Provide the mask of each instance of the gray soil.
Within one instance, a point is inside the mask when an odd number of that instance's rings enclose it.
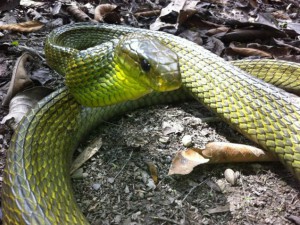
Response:
[[[292,176],[284,168],[280,163],[219,164],[198,166],[191,174],[183,176],[167,176],[172,159],[177,151],[186,149],[181,142],[183,135],[191,135],[193,139],[193,147],[203,148],[206,143],[213,141],[226,141],[242,143],[250,143],[224,123],[212,118],[212,114],[196,102],[187,102],[174,105],[155,106],[133,112],[104,124],[91,136],[102,139],[102,145],[98,153],[87,163],[83,167],[83,175],[81,179],[73,179],[76,199],[84,213],[92,224],[294,224],[286,218],[300,215],[299,187]],[[229,167],[240,174],[236,185],[232,186],[224,179],[224,172]],[[155,186],[148,167],[149,163],[156,166],[159,179]],[[162,124],[170,124],[175,129],[166,130]],[[201,121],[212,121],[207,123]]]

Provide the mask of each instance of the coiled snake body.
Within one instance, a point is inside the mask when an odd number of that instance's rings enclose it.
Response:
[[[297,97],[249,75],[243,71],[197,45],[191,42],[175,36],[159,32],[113,25],[99,25],[78,24],[61,27],[51,33],[46,44],[46,53],[51,67],[64,74],[69,68],[66,64],[76,66],[89,59],[93,53],[89,51],[75,60],[71,48],[83,49],[83,46],[55,46],[61,38],[73,36],[69,40],[96,40],[95,44],[120,38],[123,34],[136,33],[157,39],[177,55],[183,88],[234,128],[250,139],[256,142],[266,149],[275,153],[290,171],[300,180],[300,102]],[[86,97],[73,96],[65,87],[51,94],[40,102],[22,121],[13,138],[7,157],[7,165],[5,169],[2,200],[4,215],[4,224],[88,224],[74,200],[70,184],[69,169],[71,157],[73,150],[85,134],[104,120],[142,106],[165,102],[169,102],[183,98],[178,92],[174,92],[158,94],[154,92],[144,97],[131,101],[115,100],[122,102],[109,106],[97,108],[82,107],[75,98],[87,105],[95,106],[99,100],[94,101]],[[281,72],[292,70],[299,75],[299,67],[291,63],[277,61],[278,68],[284,68]],[[253,68],[260,68],[255,73],[265,76],[273,71],[264,71],[272,61],[261,61]],[[80,72],[94,70],[93,62],[87,64]],[[179,81],[170,85],[169,91],[177,88]],[[176,62],[166,61],[172,68],[176,68]],[[172,79],[172,75],[168,74],[165,78],[166,84]],[[142,58],[143,69],[148,70],[147,63]],[[165,83],[154,75],[156,84]],[[152,86],[152,90],[160,89],[157,85]],[[73,81],[66,78],[67,82],[72,83]],[[85,80],[90,83],[90,77]],[[51,42],[51,35],[55,41]],[[145,83],[150,83],[146,78]],[[293,81],[291,86],[296,85]]]

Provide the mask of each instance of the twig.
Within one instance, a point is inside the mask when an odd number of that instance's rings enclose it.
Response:
[[[179,224],[182,224],[174,220],[164,217],[153,216],[152,218],[151,216],[152,219],[165,221],[168,222],[175,224],[181,225]]]
[[[32,48],[26,46],[20,45],[16,47],[18,47],[21,51],[26,51],[36,56],[42,60],[43,61],[45,61],[45,58],[41,55],[43,55],[43,53],[36,50]]]
[[[150,11],[138,12],[134,14],[134,16],[139,17],[150,17],[159,15],[161,10],[152,10]]]
[[[200,183],[201,184],[196,185],[189,190],[189,191],[185,196],[182,201],[183,203],[186,199],[192,192],[193,191],[198,187],[200,186],[208,180],[206,178],[205,180]]]
[[[132,156],[133,152],[133,149],[130,153],[129,157],[126,162],[118,173],[114,178],[114,180],[121,174],[125,167],[128,163]]]

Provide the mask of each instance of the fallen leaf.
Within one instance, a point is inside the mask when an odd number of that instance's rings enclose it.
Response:
[[[4,11],[13,9],[19,5],[20,1],[21,0],[2,0],[0,3],[0,11]]]
[[[287,218],[288,219],[291,221],[293,221],[295,224],[300,225],[300,217],[298,216],[292,215],[288,215]]]
[[[176,155],[173,160],[171,166],[169,170],[168,175],[179,174],[183,175],[188,174],[193,170],[193,168],[197,166],[198,165],[206,163],[210,160],[202,156],[197,152],[192,149],[189,149],[185,151],[180,151],[176,153]]]
[[[1,124],[5,124],[9,126],[13,129],[15,130],[22,119],[33,106],[40,100],[51,93],[54,90],[44,87],[33,87],[35,88],[28,89],[22,92],[17,94],[10,102],[9,107],[9,113],[2,119]]]
[[[33,87],[33,83],[29,76],[25,67],[25,65],[28,61],[33,59],[33,57],[28,53],[23,53],[17,60],[14,67],[11,81],[7,94],[2,103],[3,106],[7,106],[12,98],[18,93],[24,90],[29,87]]]
[[[212,142],[207,144],[204,150],[198,149],[193,150],[200,153],[204,157],[210,159],[210,163],[219,163],[240,162],[246,162],[269,161],[278,161],[277,157],[271,153],[255,147],[247,145],[221,142]]]
[[[36,31],[40,29],[44,26],[44,24],[38,21],[30,21],[21,23],[13,24],[8,24],[0,25],[0,30],[8,30],[20,32],[32,32]]]
[[[94,18],[96,21],[103,22],[120,24],[121,22],[120,7],[116,5],[112,4],[99,4],[95,9],[95,13]]]
[[[229,205],[225,205],[223,206],[218,206],[214,208],[209,209],[205,210],[210,214],[221,213],[227,212],[230,212],[230,208]]]
[[[269,53],[258,49],[250,48],[237,47],[232,44],[230,44],[229,49],[228,47],[226,51],[230,56],[231,51],[239,55],[244,56],[254,56],[265,57],[272,58],[272,54]]]
[[[153,180],[156,186],[158,183],[158,173],[156,165],[152,162],[148,161],[146,163],[148,167],[151,177]]]
[[[185,21],[197,12],[196,7],[196,5],[201,1],[191,0],[173,0],[172,2],[168,4],[165,8],[162,9],[160,15],[156,20],[155,22],[150,25],[150,29],[153,30],[161,30],[165,28],[173,28],[177,30],[179,25],[183,24]]]
[[[75,18],[79,21],[84,22],[91,21],[92,19],[84,12],[77,6],[75,5],[70,5],[65,8],[67,12],[68,12]]]

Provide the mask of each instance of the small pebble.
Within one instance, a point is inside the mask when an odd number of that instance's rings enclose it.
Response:
[[[231,185],[235,185],[237,180],[237,176],[235,175],[237,175],[233,170],[228,168],[228,169],[225,170],[224,174],[226,181],[230,183]]]
[[[94,183],[92,186],[93,189],[95,190],[99,190],[101,186],[100,183]]]
[[[106,180],[110,183],[114,183],[114,178],[109,178]]]
[[[88,177],[88,173],[84,172],[83,174],[82,172],[82,177],[84,178]]]
[[[146,184],[148,188],[149,186],[149,188],[154,190],[156,187],[155,183],[154,183],[153,179],[149,178],[151,179],[148,179],[148,183]]]
[[[226,181],[225,181],[221,179],[220,179],[216,181],[216,183],[219,187],[222,192],[225,191],[226,187]]]
[[[164,144],[167,144],[168,143],[170,138],[166,136],[163,136],[159,138],[159,141]]]
[[[115,224],[119,224],[121,221],[121,215],[116,215],[114,219]]]
[[[129,188],[126,184],[126,186],[124,190],[124,191],[127,195],[130,191],[129,192]]]
[[[182,144],[186,147],[190,147],[192,144],[192,136],[190,135],[185,135],[182,139]]]

